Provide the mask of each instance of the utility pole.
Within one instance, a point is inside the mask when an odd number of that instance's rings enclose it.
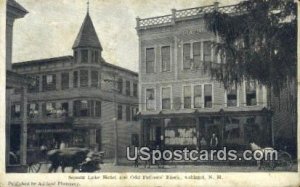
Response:
[[[117,87],[117,83],[118,83],[116,79],[116,72],[109,72],[109,74],[113,76],[113,79],[104,79],[104,82],[108,82],[112,83],[113,87],[112,89],[111,89],[113,93],[113,97],[114,113],[114,119],[113,117],[114,125],[114,138],[115,142],[114,159],[114,164],[115,166],[118,165],[119,162],[118,157],[118,132],[117,115],[117,102],[116,97]]]

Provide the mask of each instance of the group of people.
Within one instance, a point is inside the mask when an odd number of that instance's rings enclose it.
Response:
[[[218,149],[219,144],[219,140],[215,133],[213,133],[210,139],[209,144],[207,142],[204,137],[201,138],[199,144],[199,148],[200,150],[204,150],[211,149],[211,150]]]

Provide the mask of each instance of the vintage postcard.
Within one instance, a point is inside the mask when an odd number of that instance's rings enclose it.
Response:
[[[0,187],[136,186],[299,186],[298,121],[297,63],[298,21],[298,2],[291,0],[173,0],[46,0],[1,0],[0,38],[1,50],[1,113],[1,160]]]

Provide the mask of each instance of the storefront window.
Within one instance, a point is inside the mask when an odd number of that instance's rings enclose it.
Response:
[[[224,141],[224,143],[229,144],[243,144],[243,140],[241,138],[241,127],[240,120],[236,118],[228,117],[227,117],[225,121],[224,136],[223,135]]]
[[[186,86],[182,87],[184,88],[184,108],[187,109],[191,108],[191,86]]]
[[[162,88],[162,109],[171,109],[171,88],[167,87],[169,88]]]
[[[137,134],[132,134],[131,137],[131,144],[136,147],[140,146],[139,145],[139,135]]]

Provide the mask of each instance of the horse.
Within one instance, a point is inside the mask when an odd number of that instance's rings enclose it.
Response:
[[[84,162],[88,156],[88,155],[91,151],[90,150],[85,148],[81,148],[73,147],[74,148],[57,149],[51,150],[47,152],[48,159],[51,163],[51,165],[48,171],[50,174],[53,170],[55,173],[60,165],[62,169],[62,172],[64,172],[65,167],[72,167],[72,171],[73,173],[75,169],[78,169],[79,165],[80,164]]]
[[[263,154],[262,158],[261,160],[257,160],[257,163],[258,169],[261,169],[262,164],[263,160],[266,155],[267,152],[274,151],[274,148],[270,147],[267,147],[263,148],[259,146],[253,142],[251,142],[250,145],[250,147],[253,153],[254,153],[254,152],[259,150],[261,154]]]

